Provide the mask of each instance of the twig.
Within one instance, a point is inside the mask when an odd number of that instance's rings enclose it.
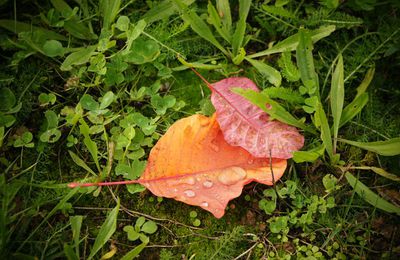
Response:
[[[257,242],[255,243],[251,246],[251,247],[235,258],[232,260],[237,260],[249,253],[251,253],[251,251],[255,248],[253,247],[257,246],[258,242]]]

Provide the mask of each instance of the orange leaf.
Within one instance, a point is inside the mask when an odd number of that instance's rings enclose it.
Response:
[[[199,206],[209,211],[217,218],[221,218],[228,203],[232,199],[240,196],[244,185],[254,181],[272,186],[273,180],[277,181],[283,174],[286,167],[286,160],[278,159],[272,159],[272,168],[269,158],[256,158],[241,147],[231,146],[225,140],[214,115],[210,118],[200,115],[195,115],[179,120],[172,125],[166,133],[158,142],[151,151],[146,169],[138,182],[145,186],[155,195],[175,199],[191,205]],[[273,171],[271,175],[271,167]]]

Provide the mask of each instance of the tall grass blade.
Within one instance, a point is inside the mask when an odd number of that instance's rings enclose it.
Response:
[[[13,20],[1,19],[0,22],[0,27],[1,27],[16,34],[18,34],[22,32],[40,32],[40,36],[41,35],[47,39],[63,41],[68,41],[68,38],[64,36],[53,31],[34,26],[30,24]]]
[[[208,6],[209,22],[213,25],[215,29],[220,35],[223,38],[229,43],[231,43],[231,37],[230,32],[226,30],[226,29],[222,24],[221,18],[217,11],[211,1],[210,3],[209,1]]]
[[[313,95],[319,97],[319,82],[317,73],[315,72],[314,61],[312,52],[313,46],[310,34],[307,30],[301,28],[299,32],[299,43],[296,49],[296,55],[297,65],[299,69],[302,82],[307,89],[308,90],[308,94]]]
[[[360,148],[377,153],[377,154],[385,156],[392,156],[399,155],[400,153],[400,137],[396,137],[398,138],[393,138],[385,141],[367,142],[360,142],[343,139],[337,139],[340,141]]]
[[[99,6],[101,15],[102,15],[103,19],[103,28],[104,28],[108,29],[111,25],[115,19],[119,12],[121,4],[121,0],[100,0]]]
[[[72,190],[67,194],[66,194],[60,202],[46,215],[40,223],[39,225],[36,225],[35,229],[31,232],[30,233],[25,240],[21,243],[20,242],[19,248],[15,251],[20,251],[24,246],[39,230],[43,224],[48,223],[48,220],[59,210],[65,207],[65,203],[77,193],[79,189],[76,188]]]
[[[232,28],[232,21],[230,5],[229,0],[218,0],[216,1],[216,5],[218,12],[218,13],[221,18],[222,24],[224,29],[227,33],[229,35],[231,34]]]
[[[359,86],[357,88],[357,93],[356,98],[360,96],[365,93],[365,92],[370,84],[374,76],[375,70],[375,68],[373,67],[368,70],[363,80]]]
[[[89,27],[86,26],[84,22],[81,21],[79,17],[75,14],[73,14],[73,9],[63,0],[51,0],[52,5],[53,5],[56,10],[63,14],[67,14],[72,17],[70,17],[64,21],[64,26],[63,24],[64,29],[68,32],[73,36],[77,38],[85,40],[92,39],[97,39],[97,35],[94,34]]]
[[[71,151],[68,151],[72,159],[76,164],[95,176],[97,176],[93,170],[77,155]]]
[[[142,250],[146,247],[148,243],[146,243],[142,242],[141,244],[137,246],[122,257],[121,260],[129,260],[133,259],[139,255]]]
[[[294,117],[283,107],[280,104],[273,100],[263,93],[261,93],[251,90],[247,90],[240,88],[233,88],[232,91],[246,98],[252,103],[260,108],[269,114],[271,119],[276,119],[282,122],[299,128],[310,132],[315,133],[314,129],[312,129],[299,120]],[[269,104],[272,108],[267,108],[265,104]]]
[[[72,237],[74,244],[75,249],[75,253],[79,260],[80,256],[79,245],[80,244],[79,240],[81,227],[82,225],[83,216],[71,216],[70,219],[71,226],[73,237]]]
[[[120,204],[119,200],[118,199],[117,205],[108,215],[106,219],[102,225],[97,236],[88,258],[88,260],[92,259],[96,254],[104,245],[110,238],[114,233],[116,229],[117,223],[117,218],[119,210]]]
[[[343,109],[342,114],[340,120],[339,128],[346,124],[348,122],[361,112],[365,105],[367,104],[369,97],[368,93],[364,93],[357,97],[349,104]]]
[[[251,0],[240,0],[239,3],[239,20],[237,23],[235,31],[232,38],[232,43],[233,55],[234,57],[238,55],[239,54],[239,50],[242,46],[244,37],[245,36],[246,24],[247,17],[250,9],[251,4]]]
[[[279,72],[279,71],[263,62],[256,60],[248,58],[245,58],[250,64],[256,68],[258,72],[262,75],[272,84],[277,87],[279,87],[281,83],[282,78],[280,73]]]
[[[268,49],[248,56],[250,58],[254,58],[262,56],[269,55],[286,51],[292,51],[296,49],[299,43],[299,33],[295,33],[297,34],[292,35],[278,43],[274,46]],[[330,35],[336,29],[335,26],[331,25],[329,26],[323,26],[315,30],[310,31],[310,36],[313,43],[315,43],[320,40]]]
[[[339,128],[341,127],[348,122],[358,114],[359,114],[366,104],[367,104],[369,97],[368,93],[365,93],[373,78],[375,70],[375,68],[372,68],[368,70],[368,71],[360,85],[356,88],[357,92],[356,96],[353,101],[349,104],[343,109],[342,114],[340,121]]]
[[[315,114],[316,125],[320,127],[321,137],[321,139],[330,158],[333,158],[333,148],[330,129],[326,115],[321,103],[318,103],[317,108]]]
[[[332,79],[330,95],[331,106],[333,121],[333,136],[334,140],[333,145],[333,153],[336,153],[336,146],[339,127],[343,108],[344,98],[344,77],[343,58],[340,53],[337,64],[332,76]]]
[[[400,208],[385,200],[378,195],[367,187],[367,186],[360,181],[350,173],[346,172],[345,176],[348,182],[353,188],[356,193],[360,196],[367,202],[375,207],[390,213],[395,213],[400,216]]]
[[[148,24],[157,21],[165,19],[177,12],[179,9],[177,5],[173,1],[169,0],[165,0],[155,5],[140,18],[144,19]],[[184,0],[181,2],[187,6],[191,5],[194,1],[195,0]]]
[[[231,56],[229,52],[222,46],[214,36],[214,35],[206,23],[192,10],[186,10],[186,5],[183,4],[182,1],[176,0],[174,0],[177,4],[179,6],[181,13],[182,11],[182,16],[185,21],[190,24],[191,28],[200,36],[206,40],[211,43],[227,56],[229,57]]]
[[[388,179],[395,181],[400,182],[400,176],[398,176],[394,174],[388,172],[383,169],[378,167],[364,166],[360,166],[358,167],[351,167],[351,169],[369,170],[370,170]]]

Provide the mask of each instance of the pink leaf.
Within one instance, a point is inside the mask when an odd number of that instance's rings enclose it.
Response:
[[[299,150],[304,145],[304,137],[298,132],[296,128],[275,120],[270,122],[268,114],[244,98],[232,92],[231,89],[237,87],[259,91],[256,85],[250,79],[242,77],[231,77],[210,85],[212,92],[211,100],[217,111],[217,120],[220,125],[226,141],[233,146],[241,146],[256,157],[267,157],[287,159],[292,157],[292,152]]]

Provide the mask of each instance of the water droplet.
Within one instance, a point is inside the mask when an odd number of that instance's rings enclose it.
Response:
[[[211,188],[213,186],[213,182],[209,180],[207,180],[203,182],[203,186],[206,188]]]
[[[178,191],[178,189],[176,188],[174,188],[174,192],[177,193]]]
[[[232,185],[236,183],[245,178],[247,174],[245,170],[243,168],[237,167],[229,167],[231,168],[224,169],[218,176],[218,181],[225,185]]]
[[[205,202],[203,202],[199,205],[203,207],[208,207],[209,205],[209,203],[204,201]]]
[[[249,164],[253,164],[254,162],[253,158],[249,158],[251,159],[248,159],[247,163]]]
[[[185,179],[185,183],[190,185],[194,185],[196,181],[195,178],[191,177],[189,177]]]
[[[184,193],[186,196],[191,198],[196,196],[195,192],[192,190],[185,190]]]

